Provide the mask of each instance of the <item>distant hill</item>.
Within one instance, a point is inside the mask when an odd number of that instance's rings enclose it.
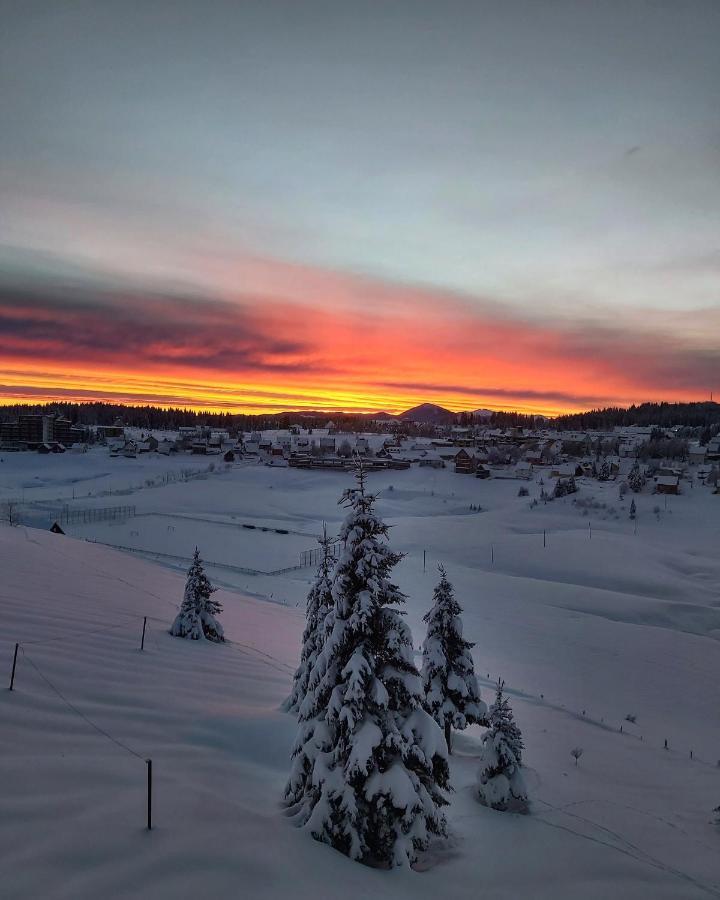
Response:
[[[443,407],[430,403],[423,403],[406,411],[399,416],[400,419],[412,421],[417,423],[439,425],[451,423],[456,419],[457,414]]]
[[[495,413],[495,411],[487,409],[479,409],[471,412],[471,415],[476,418],[488,418],[492,417]]]

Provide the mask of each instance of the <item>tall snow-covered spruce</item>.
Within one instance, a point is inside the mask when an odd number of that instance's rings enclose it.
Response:
[[[527,807],[527,792],[521,771],[522,751],[524,747],[520,730],[515,722],[509,703],[503,694],[504,682],[498,681],[496,699],[489,711],[489,730],[483,735],[478,776],[478,796],[482,803],[497,810],[525,811]]]
[[[330,630],[310,676],[307,694],[300,707],[298,735],[285,799],[295,812],[297,824],[305,826],[317,840],[324,842],[352,858],[376,866],[403,866],[411,864],[433,835],[446,835],[443,789],[450,787],[447,749],[441,729],[423,707],[422,681],[414,663],[411,633],[398,608],[405,597],[388,577],[402,556],[388,548],[388,527],[374,512],[375,497],[367,493],[362,463],[357,463],[356,488],[344,492],[342,500],[350,509],[339,536],[345,547],[335,569]]]
[[[433,606],[423,619],[427,624],[427,635],[423,645],[422,675],[425,694],[425,707],[444,730],[449,753],[451,750],[451,728],[463,730],[471,723],[485,723],[487,708],[480,697],[471,651],[474,644],[464,639],[461,617],[462,609],[455,598],[452,584],[448,580],[445,569],[439,565],[440,579],[434,591]]]
[[[216,617],[222,612],[222,605],[211,597],[216,589],[211,584],[204,571],[198,548],[196,547],[192,563],[188,571],[184,597],[179,611],[169,632],[175,636],[197,640],[206,639],[217,643],[225,640],[223,629]]]
[[[319,539],[321,557],[317,573],[307,598],[306,613],[306,625],[302,638],[302,646],[300,664],[295,673],[292,690],[284,705],[285,711],[298,713],[302,702],[306,695],[311,673],[327,636],[326,625],[327,616],[333,605],[331,572],[334,560],[331,551],[332,541],[323,528],[323,537]]]

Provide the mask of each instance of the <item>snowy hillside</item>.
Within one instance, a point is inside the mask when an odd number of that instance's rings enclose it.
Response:
[[[394,546],[408,554],[397,569],[416,649],[424,637],[421,620],[431,601],[438,561],[443,561],[457,590],[485,701],[492,700],[491,684],[502,675],[523,734],[531,813],[527,817],[495,812],[476,803],[474,787],[482,728],[475,726],[455,736],[449,842],[434,844],[417,871],[375,871],[352,862],[291,826],[280,805],[296,723],[280,709],[296,665],[310,568],[273,577],[211,570],[228,588],[219,592],[227,644],[217,646],[173,639],[167,632],[184,590],[183,562],[160,564],[106,547],[29,528],[0,526],[0,659],[9,679],[14,644],[21,641],[14,691],[0,690],[0,883],[7,898],[184,897],[389,897],[687,898],[720,896],[720,835],[710,819],[720,800],[720,651],[720,562],[716,559],[717,498],[707,493],[678,498],[658,521],[651,496],[639,496],[640,526],[635,536],[626,517],[597,517],[592,526],[569,501],[529,510],[513,482],[481,482],[444,472],[429,476],[416,470],[376,475]],[[175,549],[181,558],[192,535],[206,556],[267,570],[277,562],[292,562],[325,517],[334,530],[343,512],[335,505],[346,477],[260,467],[220,472],[209,478],[139,490],[128,500],[139,507],[135,522],[101,523],[79,535],[123,545],[132,536],[152,550]],[[145,764],[150,756],[154,765],[154,829],[145,831]],[[191,516],[195,535],[170,531],[169,516]],[[300,535],[247,532],[239,522],[284,527]],[[139,651],[143,616],[149,616],[144,652]],[[577,767],[569,752],[578,745],[585,751]]]

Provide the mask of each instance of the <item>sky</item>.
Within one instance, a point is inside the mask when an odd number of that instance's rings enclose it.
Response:
[[[720,5],[716,0],[594,0],[326,2],[155,0],[0,1],[0,403],[96,399],[252,412],[292,409],[402,410],[425,400],[456,409],[513,409],[547,414],[652,400],[703,400],[720,388]]]

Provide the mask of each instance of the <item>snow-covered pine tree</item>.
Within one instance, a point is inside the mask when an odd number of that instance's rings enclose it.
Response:
[[[628,484],[631,490],[635,493],[640,492],[645,484],[646,480],[640,469],[638,461],[636,460],[628,476]]]
[[[310,676],[308,691],[299,712],[299,728],[285,797],[301,824],[315,837],[354,859],[375,865],[398,866],[411,864],[432,835],[446,835],[446,822],[441,808],[448,803],[441,790],[450,786],[447,750],[442,730],[422,706],[422,682],[414,663],[411,633],[398,608],[405,596],[390,580],[390,573],[402,556],[388,548],[388,527],[374,512],[375,497],[367,493],[362,463],[357,461],[356,488],[345,492],[341,501],[350,507],[339,537],[345,546],[334,573],[331,629]]]
[[[452,584],[448,580],[444,567],[439,565],[440,580],[435,588],[432,607],[423,620],[427,625],[427,635],[423,645],[422,677],[425,694],[425,707],[444,730],[449,753],[451,750],[451,729],[464,730],[469,724],[478,723],[486,724],[487,707],[480,697],[471,650],[474,644],[464,639],[461,617],[462,609],[455,598]]]
[[[607,460],[604,460],[601,466],[597,477],[599,481],[608,481],[611,476],[611,471],[610,466]]]
[[[300,706],[306,694],[311,673],[326,638],[326,617],[333,605],[331,573],[334,561],[331,551],[332,541],[328,536],[324,525],[323,535],[319,540],[321,551],[321,557],[317,573],[307,598],[306,613],[306,625],[302,638],[302,646],[300,664],[294,675],[292,691],[284,704],[284,709],[289,712],[299,712]]]
[[[225,640],[223,629],[216,617],[222,612],[222,605],[211,597],[215,590],[206,575],[203,567],[198,548],[196,547],[192,563],[188,571],[183,602],[170,630],[171,635],[195,640],[206,639],[217,643]]]
[[[633,521],[636,517],[636,506],[635,501],[636,500],[632,499],[629,512],[629,518]]]
[[[512,711],[507,700],[503,695],[504,682],[498,681],[496,699],[489,711],[489,719],[490,727],[483,737],[483,745],[480,757],[481,761],[478,777],[478,793],[480,802],[497,810],[524,811],[527,807],[527,791],[520,768],[523,745],[521,733],[513,718]]]

